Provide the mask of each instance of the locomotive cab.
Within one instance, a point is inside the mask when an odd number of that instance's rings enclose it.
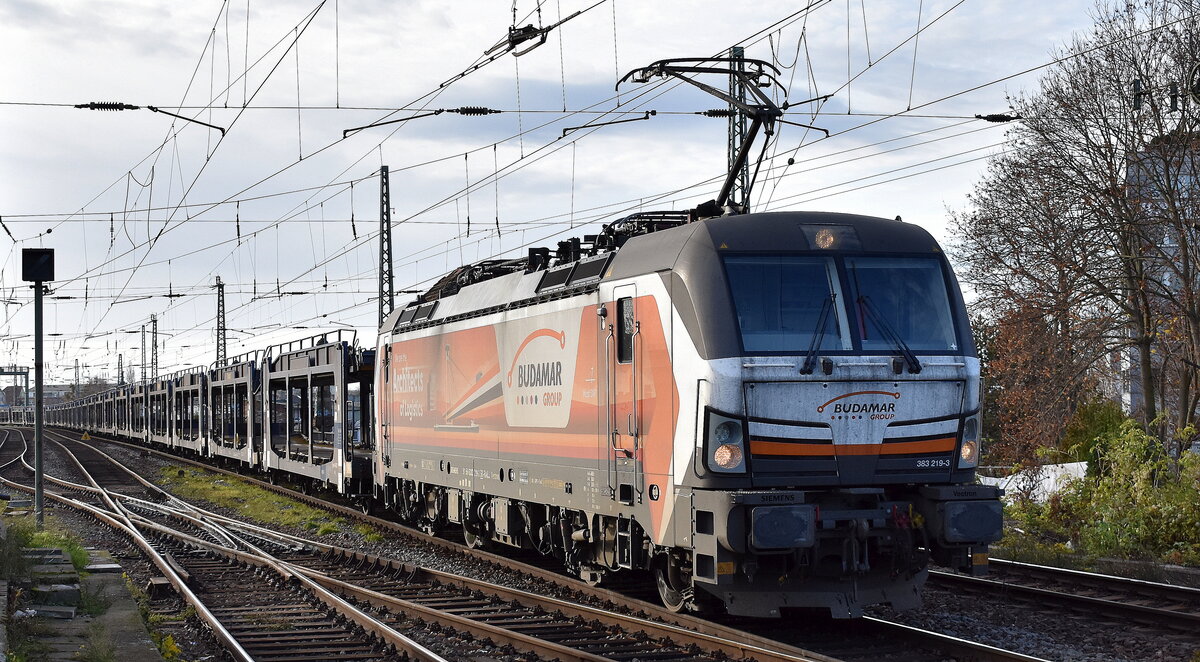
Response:
[[[691,338],[702,366],[694,382],[696,446],[681,476],[676,511],[693,512],[686,542],[692,554],[667,557],[686,566],[665,573],[667,580],[690,574],[694,588],[718,597],[733,614],[777,616],[784,607],[820,607],[840,616],[857,616],[865,604],[888,602],[899,608],[917,606],[929,559],[976,574],[986,569],[987,545],[1001,536],[999,490],[972,484],[979,456],[980,368],[957,283],[936,242],[921,228],[900,222],[847,215],[774,213],[712,219],[690,234],[671,271],[670,295],[680,316],[674,353],[677,362],[689,352],[677,339]]]

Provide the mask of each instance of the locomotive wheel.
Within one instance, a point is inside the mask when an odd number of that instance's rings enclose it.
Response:
[[[668,557],[655,567],[655,577],[660,599],[665,607],[673,613],[679,613],[687,611],[691,607],[693,589],[686,581],[680,572],[677,565]]]
[[[473,549],[487,549],[489,541],[485,536],[473,531],[468,522],[464,521],[462,527],[464,541],[467,547]]]

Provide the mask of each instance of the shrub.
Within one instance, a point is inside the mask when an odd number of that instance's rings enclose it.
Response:
[[[1194,562],[1200,554],[1200,457],[1187,453],[1178,461],[1165,454],[1163,443],[1129,420],[1114,434],[1104,437],[1097,447],[1097,472],[1081,480],[1074,481],[1047,505],[1046,517],[1052,528],[1066,535],[1083,550],[1094,555],[1139,559],[1162,559],[1174,562]]]

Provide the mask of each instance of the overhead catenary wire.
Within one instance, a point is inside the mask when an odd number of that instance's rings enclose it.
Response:
[[[894,114],[889,114],[891,115],[886,115],[889,116],[894,116]],[[413,222],[417,222],[419,221],[415,221]],[[466,193],[469,194],[469,193],[470,192]],[[574,149],[573,147],[572,149]]]

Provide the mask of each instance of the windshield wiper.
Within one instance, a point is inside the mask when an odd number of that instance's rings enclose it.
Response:
[[[882,331],[885,338],[899,350],[908,366],[911,373],[918,374],[923,370],[920,362],[900,336],[882,316],[867,295],[861,295],[858,300],[861,310],[865,311],[878,328]]]
[[[812,374],[816,364],[817,352],[822,342],[829,312],[831,310],[833,301],[835,295],[831,293],[829,297],[824,300],[819,316],[816,329],[814,330],[812,339],[803,364],[800,371],[801,374]]]

